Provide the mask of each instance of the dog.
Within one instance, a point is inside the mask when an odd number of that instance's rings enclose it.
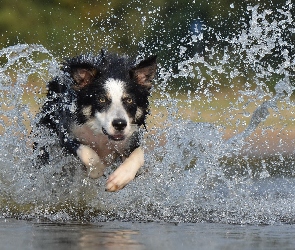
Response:
[[[149,111],[149,103],[148,99],[157,67],[156,56],[152,56],[137,63],[128,57],[102,51],[98,55],[84,54],[64,61],[61,68],[61,74],[49,82],[47,88],[47,98],[40,111],[40,118],[38,126],[49,128],[51,132],[57,135],[61,147],[68,153],[78,156],[86,167],[88,176],[92,178],[97,178],[103,175],[106,167],[112,164],[119,156],[123,162],[109,177],[106,184],[106,191],[118,191],[134,179],[137,172],[144,164],[144,154],[141,145],[141,134],[138,129],[145,126],[145,121]],[[41,157],[46,158],[48,153],[44,150]]]

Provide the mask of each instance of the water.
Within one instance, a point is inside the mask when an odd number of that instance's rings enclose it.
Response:
[[[11,219],[0,220],[0,235],[1,249],[5,250],[16,249],[32,250],[35,249],[68,249],[69,247],[74,250],[83,249],[130,249],[134,250],[155,249],[209,249],[228,249],[226,250],[237,249],[249,250],[256,249],[294,249],[294,234],[295,230],[294,225],[249,226],[241,226],[225,224],[203,223],[176,223],[153,222],[147,223],[129,222],[87,223],[54,223],[19,221]],[[13,241],[10,235],[13,234]]]
[[[175,72],[165,63],[160,66],[151,101],[153,117],[148,118],[148,132],[145,136],[146,163],[142,174],[120,192],[114,193],[105,192],[105,176],[96,180],[88,179],[77,158],[63,156],[55,138],[49,137],[45,130],[41,138],[32,138],[29,133],[37,120],[35,113],[44,100],[45,84],[51,77],[59,74],[59,60],[40,44],[20,44],[0,50],[0,89],[1,103],[0,128],[2,149],[0,153],[0,206],[1,226],[23,234],[36,231],[40,238],[31,244],[42,244],[43,232],[54,237],[48,246],[55,246],[55,236],[47,230],[62,225],[70,239],[68,244],[73,244],[78,250],[80,242],[70,232],[93,231],[100,235],[116,232],[120,235],[122,231],[134,240],[134,249],[152,245],[143,235],[149,231],[153,239],[158,233],[150,231],[160,228],[159,234],[167,238],[167,249],[178,245],[178,239],[189,238],[188,242],[180,241],[184,244],[208,244],[209,238],[202,239],[201,235],[207,236],[213,229],[212,249],[217,245],[228,247],[226,240],[229,236],[231,246],[239,246],[234,237],[242,238],[245,250],[258,245],[257,237],[262,240],[260,247],[268,249],[295,244],[287,232],[293,232],[295,204],[294,159],[294,105],[293,98],[295,57],[291,36],[283,36],[282,32],[294,33],[295,28],[291,13],[292,3],[288,0],[285,5],[275,13],[257,6],[248,6],[249,22],[241,20],[241,29],[227,37],[222,37],[209,26],[202,23],[203,32],[215,37],[220,43],[205,48],[205,55],[197,54],[185,56],[187,49],[184,45],[177,48],[181,59]],[[49,144],[52,158],[50,165],[43,166],[36,163],[36,156],[32,149],[32,143],[37,140],[40,145]],[[202,32],[189,37],[189,45],[207,44]],[[13,218],[60,223],[56,224],[21,222],[6,218]],[[171,90],[170,82],[178,83],[180,87],[176,92]],[[148,48],[143,47],[139,54],[148,53]],[[22,236],[12,244],[22,244]],[[276,244],[269,245],[269,238]],[[142,224],[131,222],[150,222]],[[96,238],[94,244],[100,244]],[[256,225],[270,225],[264,227]]]

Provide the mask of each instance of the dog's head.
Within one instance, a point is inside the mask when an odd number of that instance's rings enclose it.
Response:
[[[88,123],[91,128],[97,133],[103,133],[109,136],[109,138],[116,141],[125,139],[139,126],[144,124],[146,116],[148,112],[148,100],[149,92],[152,86],[152,81],[156,72],[156,56],[153,56],[136,64],[132,63],[131,59],[112,54],[107,54],[103,53],[97,57],[87,56],[82,56],[74,58],[67,62],[64,67],[64,71],[69,73],[72,79],[73,83],[71,88],[75,91],[77,98],[76,108],[77,122],[81,124]]]

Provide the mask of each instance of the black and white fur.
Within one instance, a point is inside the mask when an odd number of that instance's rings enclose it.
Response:
[[[62,74],[49,82],[47,99],[42,108],[39,126],[45,126],[59,137],[60,145],[68,152],[78,156],[86,167],[88,175],[93,178],[97,178],[103,175],[106,166],[110,164],[118,157],[123,158],[123,163],[110,175],[106,185],[106,191],[117,191],[133,180],[137,172],[144,163],[144,155],[140,145],[140,136],[138,130],[140,126],[144,126],[149,107],[148,97],[156,71],[156,56],[151,57],[136,64],[129,58],[103,52],[98,55],[81,55],[65,61],[62,68]],[[42,157],[46,157],[46,153]]]

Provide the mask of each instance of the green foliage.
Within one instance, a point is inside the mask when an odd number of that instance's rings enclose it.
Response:
[[[275,9],[286,4],[280,0],[262,0],[258,1],[252,0],[247,1],[233,0],[211,0],[207,1],[199,0],[180,0],[176,1],[154,0],[143,1],[137,0],[126,1],[118,0],[101,1],[91,0],[82,0],[78,1],[66,0],[1,0],[0,5],[0,41],[1,47],[23,43],[36,43],[41,44],[48,49],[56,56],[62,58],[90,51],[97,53],[102,48],[133,55],[137,55],[138,51],[145,55],[158,53],[162,66],[176,73],[178,63],[198,52],[199,54],[205,53],[204,48],[209,48],[213,46],[227,46],[226,39],[219,39],[238,34],[242,29],[246,29],[250,16],[247,7],[259,4],[262,8]],[[191,36],[195,31],[194,25],[198,20],[207,27],[204,33],[204,39],[198,44],[192,43]],[[185,53],[181,53],[181,47],[185,47]],[[294,39],[294,35],[290,39]]]

